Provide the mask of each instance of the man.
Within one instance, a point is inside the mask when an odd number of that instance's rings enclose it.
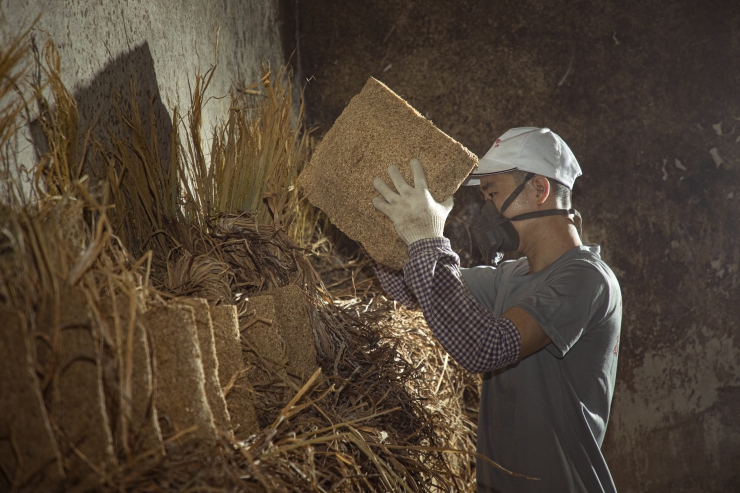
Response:
[[[437,204],[429,193],[421,163],[412,159],[414,186],[408,185],[394,165],[387,170],[396,190],[377,177],[373,184],[380,194],[372,203],[392,220],[398,233],[409,247],[409,259],[401,273],[378,265],[375,270],[386,292],[406,305],[420,305],[428,324],[445,349],[469,372],[484,373],[478,423],[477,452],[515,472],[541,479],[537,481],[512,477],[478,458],[477,465],[478,492],[614,492],[615,486],[600,450],[608,419],[616,374],[621,318],[621,292],[614,274],[600,258],[598,245],[582,246],[570,204],[570,191],[581,170],[570,149],[560,137],[546,128],[514,128],[501,135],[464,184],[478,185],[486,200],[477,234],[486,252],[509,250],[523,253],[523,258],[493,267],[459,268],[459,259],[443,236],[443,225],[452,205],[452,199]]]

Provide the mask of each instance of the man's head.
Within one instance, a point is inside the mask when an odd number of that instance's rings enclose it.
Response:
[[[527,247],[532,241],[540,243],[549,235],[572,234],[568,230],[573,223],[569,217],[572,213],[570,192],[575,178],[581,174],[580,168],[574,156],[562,139],[548,129],[521,128],[510,130],[500,137],[486,155],[479,160],[479,167],[468,178],[466,185],[478,184],[484,197],[492,202],[495,207],[484,207],[480,224],[476,229],[476,237],[484,250],[494,248],[505,251]]]

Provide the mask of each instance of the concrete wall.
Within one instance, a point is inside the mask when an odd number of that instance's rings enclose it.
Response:
[[[258,81],[261,76],[261,61],[269,61],[275,69],[285,63],[287,53],[293,50],[294,31],[279,20],[284,17],[292,20],[282,9],[288,2],[277,0],[224,0],[211,2],[162,0],[1,0],[2,14],[0,29],[3,35],[13,35],[41,15],[32,33],[41,48],[49,36],[54,40],[60,50],[63,81],[76,98],[83,121],[97,121],[101,133],[106,126],[116,128],[117,123],[112,104],[112,91],[121,94],[127,103],[130,99],[130,81],[134,82],[137,103],[146,116],[151,102],[158,126],[165,136],[172,127],[171,110],[176,105],[183,112],[187,110],[197,71],[204,73],[216,60],[216,44],[218,32],[218,67],[207,95],[218,98],[227,95],[232,82],[249,83]],[[208,131],[218,119],[226,117],[229,98],[209,100],[203,114],[204,129]],[[168,139],[160,139],[162,155],[167,156]]]
[[[740,491],[740,290],[740,3],[736,1],[700,2],[686,0],[566,1],[522,0],[474,1],[314,0],[298,2],[303,77],[312,78],[306,93],[310,120],[326,132],[352,96],[359,92],[370,75],[386,83],[442,129],[480,155],[508,128],[516,126],[549,126],[569,143],[585,171],[574,189],[574,203],[584,216],[585,240],[602,244],[604,257],[617,274],[624,293],[624,317],[617,389],[603,450],[620,492],[703,492]],[[465,262],[476,262],[476,254],[459,222],[451,222],[447,231]],[[469,222],[480,207],[477,196],[460,192],[452,215]]]

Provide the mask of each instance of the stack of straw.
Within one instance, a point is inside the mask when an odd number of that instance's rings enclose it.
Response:
[[[3,330],[2,348],[11,348],[0,381],[16,383],[2,389],[2,406],[13,410],[0,420],[0,484],[24,491],[78,488],[117,491],[234,489],[254,491],[453,491],[472,489],[477,382],[448,359],[417,313],[397,309],[376,291],[361,254],[339,259],[322,217],[299,197],[294,181],[312,149],[309,133],[293,110],[288,74],[266,70],[260,83],[235,91],[226,121],[215,129],[209,154],[203,148],[200,116],[212,70],[199,77],[185,123],[175,125],[167,167],[156,148],[156,129],[146,129],[139,108],[117,95],[116,105],[121,127],[106,142],[93,141],[81,130],[74,100],[61,82],[59,56],[52,42],[36,60],[45,77],[34,86],[38,117],[48,148],[33,171],[35,182],[31,197],[24,197],[11,172],[2,175],[3,204],[0,208],[0,311],[14,322]],[[295,356],[285,338],[301,327],[284,328],[278,313],[287,300],[301,299],[309,323],[314,343],[310,356]],[[21,83],[24,40],[20,37],[0,52],[3,85]],[[0,137],[12,140],[22,101],[0,108]],[[258,327],[274,336],[263,346],[255,342]],[[299,298],[285,298],[280,289],[298,290]],[[322,277],[331,278],[337,297],[322,283]],[[272,303],[275,316],[261,310]],[[14,161],[3,154],[4,168]]]

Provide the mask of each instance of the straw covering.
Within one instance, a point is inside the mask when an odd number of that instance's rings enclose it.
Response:
[[[0,174],[0,317],[5,323],[0,335],[0,490],[35,491],[349,491],[458,491],[472,488],[477,380],[447,358],[417,313],[398,309],[380,295],[362,256],[344,257],[325,233],[326,217],[300,199],[294,183],[312,147],[300,113],[295,117],[288,74],[266,71],[260,83],[235,90],[226,125],[216,128],[210,158],[220,160],[216,168],[206,166],[199,121],[209,74],[198,77],[191,108],[170,137],[174,147],[167,174],[156,149],[156,129],[146,130],[140,108],[117,97],[121,129],[110,129],[110,141],[90,142],[80,130],[75,102],[59,78],[59,56],[51,42],[35,58],[44,80],[37,80],[34,93],[46,148],[30,178],[34,186],[27,197],[9,173]],[[13,110],[0,114],[0,135],[11,140],[18,125]],[[18,42],[1,45],[0,60],[8,53]],[[418,158],[439,150],[418,146]],[[2,154],[5,169],[15,161]]]

